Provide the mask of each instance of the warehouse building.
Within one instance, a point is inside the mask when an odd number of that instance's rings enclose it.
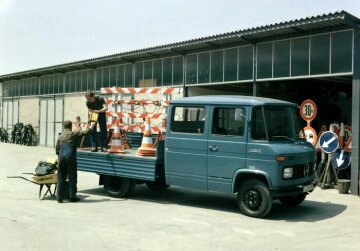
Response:
[[[183,88],[186,96],[210,94],[236,94],[261,96],[281,99],[299,103],[306,99],[313,99],[318,107],[318,115],[312,125],[318,131],[323,124],[328,125],[333,122],[342,122],[352,127],[352,162],[351,175],[352,183],[351,192],[358,195],[359,155],[360,95],[360,20],[347,12],[343,11],[334,13],[237,31],[170,44],[91,59],[0,76],[1,127],[9,129],[17,122],[30,123],[39,127],[39,145],[53,147],[57,135],[62,129],[62,121],[67,120],[74,120],[77,114],[86,119],[84,92],[89,89],[99,91],[101,87],[136,87],[175,86]]]

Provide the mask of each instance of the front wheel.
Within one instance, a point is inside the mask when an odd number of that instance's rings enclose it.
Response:
[[[112,176],[106,176],[104,182],[104,188],[107,193],[112,197],[123,198],[127,196],[132,192],[133,192],[135,185],[135,181],[131,179],[127,178]]]
[[[302,194],[293,196],[281,197],[279,199],[284,205],[291,206],[296,206],[302,203],[305,199],[307,194],[306,193]]]
[[[272,197],[268,188],[263,182],[259,180],[252,179],[243,182],[239,187],[238,191],[237,198],[238,205],[242,214],[252,217],[261,218],[267,215],[270,211],[272,207]]]

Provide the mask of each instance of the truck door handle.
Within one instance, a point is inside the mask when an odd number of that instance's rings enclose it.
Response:
[[[209,150],[214,152],[217,151],[218,151],[218,146],[214,145],[213,146],[209,146]]]

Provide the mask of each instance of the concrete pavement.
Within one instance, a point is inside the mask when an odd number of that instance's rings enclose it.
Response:
[[[360,198],[356,196],[338,194],[337,190],[322,190],[318,188],[300,206],[293,208],[285,206],[278,202],[274,202],[273,209],[265,219],[256,219],[244,216],[239,213],[234,196],[201,192],[175,187],[171,187],[166,191],[159,193],[149,191],[144,185],[137,186],[134,194],[130,198],[124,199],[109,198],[98,184],[98,178],[95,174],[79,172],[78,184],[79,196],[83,200],[78,203],[68,203],[58,204],[54,198],[48,197],[41,201],[38,198],[38,186],[19,179],[6,179],[11,175],[18,175],[24,172],[33,172],[39,160],[44,160],[49,156],[54,156],[54,149],[38,147],[29,147],[0,143],[0,250],[176,250],[351,250],[360,250]]]

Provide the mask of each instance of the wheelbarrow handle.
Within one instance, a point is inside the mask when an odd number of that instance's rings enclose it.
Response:
[[[39,185],[39,184],[24,177],[20,176],[7,176],[7,178],[19,178],[25,180],[34,184]]]

